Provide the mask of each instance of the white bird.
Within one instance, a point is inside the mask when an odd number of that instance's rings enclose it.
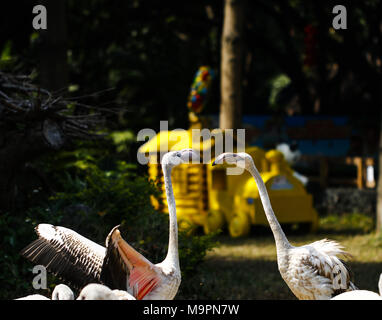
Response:
[[[376,293],[371,291],[365,290],[355,290],[347,292],[342,293],[332,298],[331,300],[382,300],[382,274],[380,274],[379,282],[378,284],[379,290],[379,294]]]
[[[84,287],[81,291],[77,299],[78,300],[137,300],[131,295],[127,291],[118,290],[112,290],[106,286],[101,284],[93,283]]]
[[[30,295],[23,297],[15,299],[13,300],[52,300],[42,295],[36,294],[32,294],[34,295]]]
[[[74,300],[74,295],[72,290],[67,286],[63,284],[58,284],[53,291],[52,296],[52,300],[68,300]],[[30,295],[20,298],[14,300],[51,300],[51,299],[48,298],[42,295],[36,294],[32,294],[34,295]]]
[[[178,250],[178,231],[175,202],[171,180],[171,172],[174,167],[183,163],[188,163],[198,155],[191,149],[185,149],[180,151],[169,152],[164,155],[162,161],[162,167],[169,212],[169,241],[167,257],[161,263],[153,264],[129,245],[121,236],[118,226],[112,229],[106,240],[106,248],[101,246],[71,230],[63,227],[41,224],[35,228],[39,238],[26,247],[21,254],[35,263],[44,265],[49,270],[69,282],[79,290],[89,283],[101,283],[113,289],[125,290],[139,300],[144,299],[150,300],[173,299],[177,292],[181,281],[181,275]]]
[[[286,143],[278,143],[275,149],[283,153],[285,160],[291,165],[295,164],[301,157],[301,153],[293,144],[292,146]]]
[[[58,284],[53,291],[52,296],[52,300],[74,300],[74,296],[73,292],[67,285],[63,284]]]
[[[366,290],[352,290],[354,291],[350,291],[342,293],[330,299],[333,300],[382,300],[382,297],[378,294],[374,292]]]
[[[357,289],[350,280],[350,271],[344,262],[338,256],[346,257],[351,255],[344,251],[342,246],[336,242],[325,239],[302,246],[296,247],[290,244],[281,227],[273,211],[266,187],[250,155],[246,153],[223,153],[216,158],[212,165],[223,163],[234,164],[249,171],[254,178],[256,182],[263,207],[274,237],[276,246],[278,267],[281,275],[288,286],[297,298],[307,300],[330,299],[335,295],[343,292]]]

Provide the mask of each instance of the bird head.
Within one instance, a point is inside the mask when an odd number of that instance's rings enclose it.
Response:
[[[162,159],[162,165],[167,165],[173,167],[174,167],[181,164],[188,163],[192,163],[190,162],[196,163],[196,162],[199,158],[197,153],[192,149],[182,149],[184,150],[176,151],[172,151],[165,154]]]
[[[217,157],[216,157],[212,164],[212,166],[213,166],[226,163],[227,164],[232,164],[236,166],[244,169],[248,169],[253,162],[252,158],[249,154],[245,153],[230,153],[229,152],[221,154]]]
[[[91,283],[84,287],[81,291],[77,299],[78,300],[118,300],[118,299],[115,295],[112,290],[104,285],[96,283]]]

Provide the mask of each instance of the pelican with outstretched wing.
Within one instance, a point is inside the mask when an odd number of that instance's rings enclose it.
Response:
[[[137,299],[158,300],[163,299],[168,300],[173,299],[177,292],[181,281],[181,275],[178,250],[178,231],[175,202],[171,181],[171,174],[172,168],[183,163],[188,163],[197,156],[192,149],[185,149],[180,151],[169,152],[164,155],[162,161],[162,167],[169,212],[169,241],[167,257],[161,263],[153,264],[133,248],[123,239],[117,226],[112,229],[106,239],[106,247],[101,246],[73,231],[64,227],[45,224],[40,224],[35,229],[39,238],[22,250],[21,254],[34,263],[42,265],[55,274],[71,284],[75,288],[80,289],[91,283],[101,283],[112,289],[125,290]]]

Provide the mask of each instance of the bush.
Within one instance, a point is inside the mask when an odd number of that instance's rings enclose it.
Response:
[[[34,208],[34,210],[27,211],[21,215],[7,213],[3,213],[0,217],[0,233],[2,236],[0,242],[0,246],[2,250],[0,257],[0,280],[1,286],[0,295],[0,299],[12,299],[33,293],[32,280],[35,275],[31,272],[33,267],[27,260],[22,257],[19,253],[25,246],[36,238],[33,228],[39,223],[48,221],[51,223],[55,223],[59,221],[46,210],[42,208]]]
[[[374,218],[367,214],[354,212],[355,213],[348,213],[336,214],[332,213],[325,216],[320,219],[320,229],[326,232],[344,232],[352,234],[364,234],[372,232],[375,228]]]
[[[168,215],[158,213],[150,203],[150,197],[158,195],[159,189],[152,181],[148,181],[147,177],[138,176],[130,165],[120,161],[116,165],[114,170],[102,170],[96,165],[88,166],[82,175],[71,176],[67,173],[61,182],[65,189],[51,197],[46,206],[41,206],[30,209],[22,216],[3,215],[0,219],[0,232],[4,233],[2,248],[7,248],[0,269],[4,291],[0,293],[0,298],[13,298],[30,293],[31,283],[33,277],[31,271],[32,265],[19,256],[20,250],[36,238],[32,228],[39,223],[49,223],[68,227],[88,238],[103,245],[107,235],[114,226],[118,225],[125,240],[154,263],[162,261],[166,255],[168,242]],[[214,247],[213,236],[190,236],[185,233],[179,232],[179,250],[183,281],[198,268],[208,250]],[[51,281],[58,282],[53,277]],[[55,284],[50,282],[51,287]]]

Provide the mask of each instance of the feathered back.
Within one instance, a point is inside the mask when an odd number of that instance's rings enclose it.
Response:
[[[341,257],[345,259],[352,258],[351,254],[345,251],[343,246],[336,242],[327,239],[323,239],[302,247],[310,247],[310,257],[307,262],[308,263],[317,270],[317,274],[330,280],[333,290],[332,297],[343,292],[356,289],[351,280],[352,280],[353,275],[351,270],[347,263]]]

